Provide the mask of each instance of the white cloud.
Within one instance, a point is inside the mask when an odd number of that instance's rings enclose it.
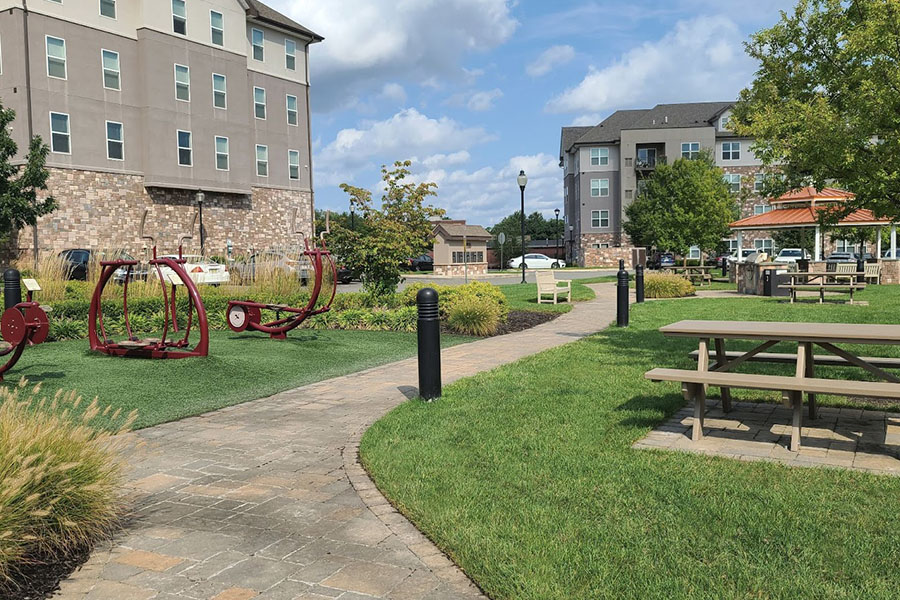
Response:
[[[271,4],[326,38],[311,48],[313,108],[318,111],[326,111],[353,105],[358,96],[380,89],[385,80],[403,79],[419,83],[444,79],[463,80],[470,77],[461,67],[461,59],[471,53],[489,50],[507,41],[519,25],[511,14],[512,2],[507,0],[344,0],[340,2],[316,0],[274,0]]]
[[[626,106],[652,106],[659,102],[677,102],[707,100],[730,100],[751,80],[755,64],[742,50],[743,36],[735,23],[728,17],[715,16],[679,21],[671,31],[658,41],[645,43],[629,51],[612,64],[600,69],[592,67],[582,82],[551,100],[547,105],[549,112],[566,113],[596,113]]]
[[[495,101],[502,97],[504,93],[499,89],[495,89],[488,91],[481,91],[473,93],[466,104],[468,109],[474,111],[486,111],[492,109]]]
[[[554,68],[566,64],[575,58],[575,50],[572,46],[566,45],[558,45],[550,47],[546,50],[535,60],[526,67],[526,73],[532,77],[540,77],[547,74]]]
[[[379,97],[383,99],[394,101],[400,104],[405,104],[407,99],[407,95],[403,86],[397,83],[386,83],[383,87]]]
[[[462,150],[457,152],[449,154],[436,154],[428,156],[420,161],[416,160],[425,166],[431,168],[438,166],[453,166],[463,164],[469,162],[471,156],[469,152],[465,150]]]

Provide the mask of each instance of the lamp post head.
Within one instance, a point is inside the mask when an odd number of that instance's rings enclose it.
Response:
[[[198,191],[195,196],[198,203],[198,204],[202,204],[205,198],[205,194],[201,191]]]
[[[526,186],[528,179],[524,171],[525,170],[521,170],[517,178],[517,182],[519,186],[523,191]]]
[[[555,210],[554,208],[555,217],[556,215],[557,219],[560,213],[560,209],[556,208]]]

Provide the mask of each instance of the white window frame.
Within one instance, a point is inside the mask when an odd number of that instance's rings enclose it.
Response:
[[[590,148],[590,162],[591,166],[608,166],[609,162],[609,148],[605,147],[598,148]]]
[[[767,213],[773,210],[773,207],[769,204],[754,204],[753,209],[753,214],[758,215]]]
[[[753,187],[755,193],[761,193],[764,191],[766,174],[764,173],[756,173],[754,176],[754,189]]]
[[[609,228],[610,225],[609,220],[609,210],[603,209],[591,210],[591,227],[596,229],[605,228]]]
[[[107,159],[122,162],[124,162],[125,158],[125,144],[124,123],[107,120],[105,123],[105,130]],[[115,158],[110,155],[109,146],[111,142],[120,143],[122,151],[121,150],[122,158]],[[114,140],[109,137],[109,125],[111,124],[118,125],[120,128],[121,136],[121,140]]]
[[[187,36],[187,8],[185,0],[172,0],[171,4],[172,22],[173,34]],[[184,10],[184,16],[175,15],[175,7],[176,3],[180,3]],[[183,33],[176,31],[175,25],[177,18],[183,23],[184,29]]]
[[[267,120],[267,96],[265,88],[254,86],[253,91],[253,110],[255,119],[262,120]],[[257,101],[257,90],[262,91],[263,99],[262,103]],[[257,106],[261,104],[263,109],[263,117],[258,117]]]
[[[267,145],[257,144],[255,147],[256,173],[257,177],[261,177],[268,178],[269,174],[269,164],[268,147]],[[260,165],[262,162],[265,166],[265,175],[260,175]],[[260,149],[264,149],[265,158],[264,160],[260,160]]]
[[[50,137],[51,153],[66,155],[71,155],[72,153],[71,119],[69,114],[53,111],[49,111]],[[53,127],[53,116],[55,115],[66,116],[66,133],[54,132]],[[68,146],[68,151],[60,151],[55,148],[54,134],[60,135],[65,135]]]
[[[56,36],[45,35],[45,43],[46,69],[48,78],[53,78],[63,80],[67,80],[67,47],[65,38],[54,37]],[[62,42],[63,58],[55,57],[51,57],[49,50],[49,41],[51,39],[60,41]],[[64,73],[63,77],[60,77],[50,74],[50,64],[51,58],[58,61],[62,60],[63,69]]]
[[[296,55],[297,45],[296,41],[290,38],[285,38],[285,69],[292,71],[296,71],[297,58]],[[288,52],[288,46],[290,42],[294,46],[293,52]],[[289,65],[291,57],[293,60],[293,67]]]
[[[294,181],[299,181],[301,177],[300,164],[300,153],[298,150],[288,149],[288,170],[289,180]],[[291,160],[292,155],[296,155],[297,160],[296,165],[297,173],[297,177],[292,177],[291,170],[294,166]]]
[[[215,109],[223,110],[227,110],[227,76],[223,74],[216,73],[212,73],[213,105]],[[216,89],[216,77],[221,77],[224,85],[224,90],[221,91],[224,103],[224,106],[216,106],[216,97],[217,93],[221,93]]]
[[[289,126],[299,127],[299,101],[297,96],[290,94],[286,94],[286,110],[287,122]],[[290,107],[290,99],[293,98],[295,103],[295,108],[292,110]],[[290,122],[292,112],[294,113],[295,117],[295,122],[293,123]]]
[[[700,142],[683,142],[681,145],[681,157],[690,160],[695,160],[699,158],[700,150]]]
[[[762,239],[758,239],[754,240],[754,248],[758,251],[762,251],[771,254],[774,252],[774,240],[771,238],[766,238]]]
[[[265,34],[263,30],[255,28],[251,28],[251,58],[256,61],[263,62],[265,61]],[[261,37],[261,42],[258,46],[254,41],[254,36],[257,32]],[[260,50],[261,54],[261,58],[256,58],[256,50],[257,46]]]
[[[179,167],[192,168],[193,166],[193,152],[192,143],[193,141],[192,132],[188,130],[182,130],[178,129],[176,133],[177,163]],[[185,150],[189,151],[190,160],[190,164],[183,164],[181,161],[181,150]],[[181,133],[187,133],[189,137],[188,136],[189,146],[182,147],[180,144]]]
[[[176,101],[191,103],[190,67],[187,65],[183,65],[175,63],[173,68],[175,87],[175,97]],[[178,81],[178,71],[179,67],[186,69],[187,77],[187,99],[178,98],[179,85],[186,85]]]
[[[117,20],[117,5],[116,0],[99,0],[99,16],[104,18],[108,18],[113,20]],[[104,1],[111,2],[113,10],[113,16],[104,15],[102,11],[103,11],[103,7]]]
[[[224,15],[222,12],[215,10],[210,10],[210,43],[215,46],[224,47],[224,30],[225,32]],[[213,15],[218,15],[221,20],[221,27],[216,27],[213,22]],[[221,34],[222,42],[220,43],[216,43],[215,38],[215,33],[217,32]]]
[[[702,254],[700,248],[697,246],[690,246],[688,254],[688,260],[698,260],[702,258]]]
[[[609,179],[591,179],[590,184],[591,185],[590,192],[591,197],[609,197],[610,193],[609,184]],[[596,188],[597,194],[594,193],[595,189],[595,182],[596,184]],[[604,187],[603,182],[606,182]],[[604,195],[604,189],[606,193]]]
[[[728,244],[728,250],[730,253],[734,253],[738,251],[738,240],[735,238],[729,238],[729,239],[722,240]]]
[[[740,160],[741,154],[741,142],[737,141],[738,142],[722,142],[722,154],[721,156],[723,161],[731,161]],[[728,150],[725,149],[727,145]]]
[[[742,181],[741,175],[736,173],[725,173],[723,177],[725,181],[728,184],[730,193],[740,193]],[[731,187],[737,184],[737,190],[735,190]],[[738,181],[733,180],[736,176]]]
[[[101,69],[104,89],[116,91],[121,91],[122,86],[121,75],[121,69],[120,56],[119,52],[101,48]],[[106,85],[106,75],[108,70],[115,73],[119,88],[113,88]],[[107,68],[105,62],[105,53],[115,54],[116,68],[115,70]]]
[[[215,169],[218,171],[222,171],[226,172],[230,171],[230,139],[226,136],[218,136],[214,136],[214,157]],[[225,140],[226,149],[224,153],[227,168],[223,169],[219,167],[219,159],[220,153],[218,149],[218,141],[221,139]]]

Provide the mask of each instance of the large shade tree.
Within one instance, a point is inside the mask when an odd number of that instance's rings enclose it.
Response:
[[[728,226],[737,215],[736,200],[724,179],[722,170],[717,168],[710,153],[706,151],[697,159],[679,159],[670,164],[658,164],[653,175],[647,180],[640,194],[625,210],[627,219],[623,226],[635,245],[679,253],[686,258],[691,247],[695,245],[707,252],[715,250],[729,231]]]
[[[785,177],[769,179],[771,195],[810,184],[820,188],[836,184],[856,192],[856,199],[846,207],[847,211],[862,207],[874,210],[877,216],[900,217],[900,4],[895,0],[800,0],[792,12],[782,14],[780,22],[753,35],[747,46],[747,52],[761,64],[752,85],[743,91],[732,115],[731,126],[738,134],[755,137],[754,152],[765,164],[781,171]]]

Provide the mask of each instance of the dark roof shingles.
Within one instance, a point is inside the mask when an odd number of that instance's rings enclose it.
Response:
[[[258,0],[245,0],[249,5],[254,16],[260,19],[291,30],[311,38],[315,41],[322,41],[324,38],[293,20]]]

